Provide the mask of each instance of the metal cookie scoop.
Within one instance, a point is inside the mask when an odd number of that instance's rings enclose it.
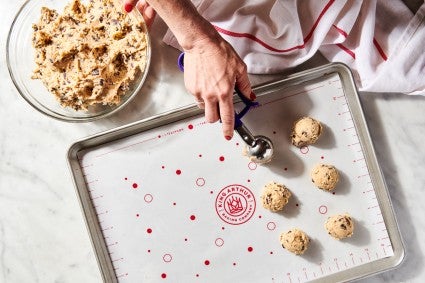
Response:
[[[236,128],[235,129],[247,145],[247,149],[246,153],[251,160],[256,163],[265,163],[269,162],[272,158],[273,154],[273,145],[270,139],[262,135],[254,136],[251,133],[246,127],[243,123],[242,125]]]
[[[238,95],[245,104],[245,107],[239,114],[235,113],[235,130],[241,137],[247,146],[246,154],[253,162],[262,164],[271,161],[273,154],[273,145],[272,141],[268,138],[261,135],[253,136],[249,129],[242,123],[241,119],[248,111],[252,107],[258,105],[258,102],[254,102],[249,100],[244,97],[242,93],[237,89],[235,89]]]

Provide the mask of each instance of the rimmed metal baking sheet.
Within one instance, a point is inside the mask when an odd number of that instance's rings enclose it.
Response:
[[[334,282],[356,279],[397,266],[404,257],[404,249],[384,180],[379,167],[350,70],[344,65],[334,63],[300,73],[254,88],[261,106],[253,110],[243,119],[255,134],[266,134],[276,144],[276,156],[270,164],[258,167],[241,155],[243,142],[235,136],[231,144],[223,142],[219,126],[203,123],[202,111],[193,105],[101,133],[76,142],[69,148],[68,161],[88,230],[103,278],[105,282],[160,281],[164,279],[211,282],[227,279],[279,282],[303,281]],[[176,247],[188,243],[188,238],[182,243],[175,243],[156,256],[164,272],[143,264],[143,258],[153,256],[150,247],[162,248],[165,244],[154,242],[145,230],[156,215],[150,198],[161,199],[160,191],[143,192],[133,196],[134,191],[141,190],[139,182],[150,184],[142,188],[148,190],[157,183],[168,182],[183,190],[192,182],[196,188],[211,185],[204,195],[193,196],[191,190],[174,196],[174,206],[189,199],[187,206],[196,208],[192,217],[208,219],[208,223],[199,222],[201,230],[210,230],[215,236],[214,244],[202,251],[203,243],[197,247],[206,259],[210,253],[219,253],[220,262],[226,262],[227,254],[233,254],[241,241],[231,236],[254,238],[247,245],[251,255],[262,250],[265,254],[245,263],[245,255],[238,255],[231,266],[217,265],[215,271],[204,270],[207,259],[188,278],[174,277],[180,275],[176,268],[188,273],[192,271],[187,265],[181,266],[178,259],[182,252]],[[255,210],[248,222],[229,223],[211,212],[221,190],[235,180],[241,186],[252,192],[257,201]],[[333,212],[342,212],[341,208],[347,208],[357,222],[357,230],[350,242],[343,244],[340,254],[334,250],[341,242],[333,244],[321,231],[318,223]],[[297,149],[290,145],[288,139],[291,123],[299,115],[313,115],[324,123],[326,136],[318,145]],[[286,215],[271,214],[260,207],[259,186],[271,178],[288,184],[295,197]],[[342,171],[342,188],[333,195],[306,189],[309,167],[316,162],[332,162]],[[303,226],[313,239],[309,254],[298,258],[278,248],[278,233],[291,225]],[[290,266],[288,270],[276,271],[270,266],[270,273],[260,271],[243,273],[242,270],[268,261]],[[141,181],[134,178],[138,165],[146,171],[154,170]],[[177,236],[180,228],[189,224],[162,223],[162,230],[172,227]],[[179,168],[165,176],[158,174],[172,165],[183,169],[183,175]],[[197,206],[190,198],[198,198],[205,201],[204,205]],[[214,230],[213,222],[222,223],[222,231]],[[179,213],[172,213],[173,204],[167,210],[170,219]],[[188,170],[193,173],[192,179],[182,179]],[[197,260],[195,253],[189,253],[187,260]],[[141,225],[138,218],[145,214],[147,219]],[[251,236],[265,227],[266,232],[258,232],[260,237]],[[163,158],[162,168],[154,161]],[[184,150],[192,153],[186,161]],[[117,187],[127,187],[126,190],[117,192]],[[211,174],[212,168],[222,168]],[[236,101],[235,108],[240,108],[240,102]],[[140,158],[144,164],[136,164]],[[360,214],[354,210],[365,210]],[[188,197],[180,200],[182,194]],[[136,236],[129,236],[131,230]],[[240,271],[234,271],[236,265]],[[225,234],[232,230],[232,235]],[[138,250],[141,245],[145,250]],[[183,160],[174,164],[175,160]]]

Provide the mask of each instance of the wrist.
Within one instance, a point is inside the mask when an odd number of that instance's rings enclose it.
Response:
[[[187,51],[191,50],[197,46],[202,48],[201,44],[197,44],[200,42],[214,42],[221,38],[217,31],[215,30],[214,26],[199,14],[196,8],[190,0],[146,0],[164,21],[173,33],[183,50]]]
[[[198,49],[202,48],[205,44],[211,43],[215,43],[220,42],[221,37],[212,25],[202,17],[189,22],[184,30],[179,30],[173,33],[180,45],[185,52],[190,52],[191,50]]]

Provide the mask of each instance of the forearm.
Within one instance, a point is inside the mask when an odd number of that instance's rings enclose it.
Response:
[[[202,17],[190,0],[124,0],[124,9],[129,12],[136,6],[145,19],[152,20],[156,12],[170,29],[185,52],[184,62],[185,66],[184,77],[185,85],[188,91],[195,96],[196,100],[200,102],[199,106],[205,110],[205,121],[212,123],[218,121],[222,122],[223,133],[226,139],[231,139],[234,131],[234,120],[233,93],[236,86],[246,98],[254,100],[255,96],[252,92],[245,64],[230,44],[221,37],[212,24]]]
[[[171,30],[179,43],[184,50],[190,50],[195,46],[197,42],[207,39],[213,40],[219,36],[218,34],[211,24],[202,17],[197,11],[195,7],[190,0],[146,0],[155,10]]]

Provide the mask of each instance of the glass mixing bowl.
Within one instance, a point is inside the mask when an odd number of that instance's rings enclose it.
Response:
[[[145,68],[130,85],[130,87],[122,97],[120,103],[114,106],[98,104],[90,107],[86,110],[81,110],[77,111],[69,107],[63,107],[55,97],[54,94],[50,93],[39,79],[35,80],[31,78],[33,71],[36,66],[34,59],[35,50],[32,45],[32,25],[38,22],[41,14],[41,8],[46,7],[57,10],[61,14],[63,9],[71,0],[67,1],[49,0],[28,0],[22,6],[16,16],[12,24],[8,35],[6,47],[6,60],[10,75],[13,82],[21,96],[32,106],[40,112],[51,117],[64,121],[73,122],[87,122],[106,117],[115,113],[121,109],[131,101],[139,92],[146,78],[150,64],[151,52],[150,38],[145,24],[144,29],[146,36],[146,61]],[[138,20],[143,21],[143,17],[134,9],[132,16],[137,17]],[[87,3],[83,0],[82,3]]]

